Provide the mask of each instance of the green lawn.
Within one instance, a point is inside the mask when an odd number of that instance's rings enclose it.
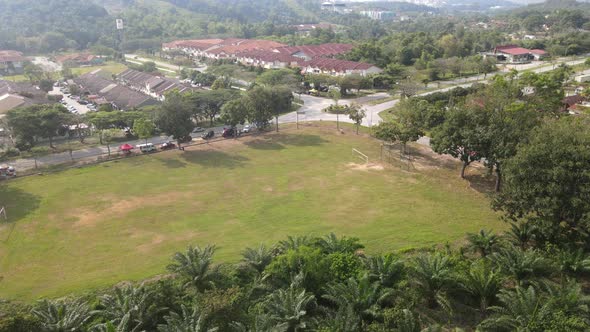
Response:
[[[126,70],[128,68],[124,64],[112,61],[109,61],[102,65],[94,66],[81,67],[77,67],[71,68],[73,74],[77,76],[85,74],[91,72],[95,70],[100,69],[104,70],[116,75]]]
[[[125,280],[138,280],[163,273],[171,255],[191,245],[218,244],[217,262],[238,260],[241,249],[264,242],[270,244],[291,235],[303,234],[322,235],[329,232],[360,237],[368,253],[457,242],[468,232],[485,229],[501,229],[502,225],[495,214],[491,212],[485,195],[470,188],[469,183],[459,180],[454,164],[449,168],[415,162],[417,168],[410,172],[390,165],[381,170],[352,167],[351,148],[358,148],[375,160],[380,152],[379,143],[367,137],[355,136],[349,128],[346,134],[340,134],[333,128],[304,125],[299,131],[292,128],[282,133],[214,143],[182,152],[172,151],[56,173],[34,176],[3,183],[0,187],[0,201],[7,209],[9,220],[0,227],[0,297],[29,300],[44,296],[56,296],[107,286]],[[425,163],[437,159],[423,158]]]

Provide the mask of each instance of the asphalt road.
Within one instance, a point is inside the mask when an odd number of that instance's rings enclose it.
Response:
[[[293,123],[297,121],[305,122],[308,121],[334,121],[338,118],[339,121],[347,123],[354,123],[345,115],[338,115],[325,113],[321,111],[335,102],[330,99],[317,97],[306,95],[301,95],[301,98],[304,102],[304,106],[297,111],[285,114],[279,117],[279,123]],[[376,105],[367,104],[371,101],[388,97],[388,94],[380,93],[353,100],[340,100],[339,104],[347,104],[353,102],[361,103],[366,111],[366,116],[361,125],[369,127],[376,125],[383,120],[379,117],[379,113],[396,105],[400,100],[394,100]],[[37,162],[39,166],[53,165],[71,161],[73,159],[80,159],[94,157],[107,153],[107,148],[103,146],[99,147],[73,151],[71,156],[69,152],[57,154],[53,154],[37,158]],[[419,94],[419,96],[422,96],[434,93],[447,91],[459,87],[468,87],[472,85],[473,81],[466,82],[461,84],[461,80],[456,80],[457,84],[443,88]],[[35,163],[34,159],[19,159],[12,163],[18,170],[30,169],[34,167]],[[149,138],[148,142],[159,144],[171,140],[171,138],[165,136]],[[133,145],[145,143],[145,140],[134,140],[132,141],[117,143],[111,152],[116,152],[118,146],[127,143]],[[87,112],[87,108],[68,98],[66,101],[78,109],[80,113]],[[540,73],[552,70],[554,66],[546,66],[532,69],[533,72]],[[585,62],[585,59],[578,60],[564,61],[567,65],[574,65]],[[429,137],[419,139],[418,143],[425,145],[429,145]],[[223,126],[214,128],[218,136],[223,129]],[[191,136],[199,139],[201,133],[196,133]],[[480,82],[485,83],[485,79]],[[556,66],[560,64],[556,62]]]

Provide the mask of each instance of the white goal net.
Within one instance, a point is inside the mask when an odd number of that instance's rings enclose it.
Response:
[[[361,160],[366,164],[370,163],[369,162],[369,158],[368,156],[357,149],[353,148],[352,151],[352,156],[354,160],[360,159]]]

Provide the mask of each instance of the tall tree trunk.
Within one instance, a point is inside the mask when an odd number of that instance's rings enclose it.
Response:
[[[279,132],[279,119],[278,114],[276,117],[275,115],[276,123],[276,132]]]
[[[111,154],[110,148],[110,144],[106,144],[108,153],[109,158]]]
[[[360,126],[361,125],[357,124],[356,129],[356,134],[358,135],[359,134],[359,130]]]
[[[51,135],[49,138],[49,142],[50,148],[55,148],[53,145],[53,139]]]
[[[500,192],[501,188],[502,175],[501,171],[500,166],[498,163],[496,166],[496,177],[495,190],[496,192]]]
[[[337,130],[339,130],[339,115],[338,110],[336,114],[337,114]]]

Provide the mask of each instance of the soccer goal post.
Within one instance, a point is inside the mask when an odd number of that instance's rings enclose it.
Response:
[[[363,160],[367,165],[369,162],[369,157],[357,149],[353,148],[352,151],[352,155],[353,159],[359,159]]]

